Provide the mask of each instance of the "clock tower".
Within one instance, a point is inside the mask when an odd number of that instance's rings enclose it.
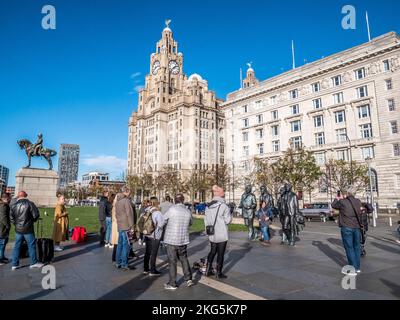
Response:
[[[137,111],[133,112],[129,120],[128,165],[128,175],[140,175],[146,172],[156,175],[167,167],[175,169],[182,174],[198,169],[211,170],[224,161],[223,135],[224,119],[220,107],[222,100],[216,98],[215,93],[208,89],[208,82],[196,73],[189,77],[185,75],[183,67],[183,54],[178,51],[178,43],[174,40],[172,31],[169,26],[171,21],[167,20],[160,39],[156,45],[155,52],[151,54],[149,72],[145,79],[145,86],[139,93]]]

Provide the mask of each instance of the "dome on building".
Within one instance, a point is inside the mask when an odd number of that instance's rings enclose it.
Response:
[[[203,81],[203,79],[200,75],[195,73],[196,74],[192,74],[189,78],[188,80],[190,81],[194,80],[199,81]]]

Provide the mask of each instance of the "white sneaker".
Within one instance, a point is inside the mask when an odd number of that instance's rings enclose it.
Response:
[[[114,248],[114,245],[110,244],[109,243],[109,248],[112,249]]]
[[[396,240],[397,244],[400,244],[400,240]]]
[[[19,266],[12,266],[12,271],[22,268]]]
[[[361,273],[361,270],[358,270],[356,271],[358,275],[359,274]]]
[[[30,266],[30,269],[39,269],[43,267],[45,265],[41,263],[37,263],[35,264]]]
[[[143,243],[141,239],[139,239],[138,244],[141,246]]]
[[[54,247],[54,249],[55,252],[60,252],[64,250],[62,247],[58,246]]]

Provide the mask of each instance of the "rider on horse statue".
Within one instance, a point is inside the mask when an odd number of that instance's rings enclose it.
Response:
[[[40,133],[39,132],[37,142],[33,145],[31,150],[33,156],[40,156],[41,152],[40,151],[42,150],[43,146],[43,135]]]

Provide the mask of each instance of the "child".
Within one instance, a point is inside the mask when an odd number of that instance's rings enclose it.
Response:
[[[270,245],[269,226],[271,222],[268,210],[267,205],[268,204],[264,201],[261,202],[261,207],[256,214],[259,220],[260,227],[262,235],[262,243],[266,245]]]

